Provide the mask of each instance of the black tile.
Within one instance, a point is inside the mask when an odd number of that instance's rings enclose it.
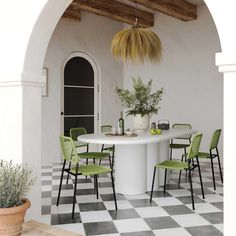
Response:
[[[114,199],[114,195],[112,194],[101,194],[100,197],[101,197],[103,201],[113,201]],[[116,199],[119,200],[125,200],[126,199],[123,195],[119,194],[116,194]]]
[[[118,233],[118,232],[113,222],[98,222],[94,223],[83,223],[86,235],[91,235],[108,234],[113,234]]]
[[[190,227],[184,228],[193,236],[221,236],[224,234],[217,229],[211,225],[208,226],[204,226]]]
[[[41,183],[43,185],[52,185],[52,181],[50,180],[42,180]]]
[[[72,184],[63,184],[61,187],[62,190],[69,190],[74,188]],[[57,191],[55,190],[59,190],[59,185],[53,185],[52,188],[52,190]]]
[[[180,186],[179,188],[178,184],[167,184],[166,186],[166,190],[171,190],[182,189],[184,188]],[[164,186],[165,185],[161,186],[164,190]]]
[[[63,196],[65,197],[61,196],[59,202],[59,204],[72,204],[73,202],[73,196]],[[56,205],[57,201],[57,197],[53,197],[52,200],[52,205]]]
[[[106,208],[103,202],[92,202],[90,203],[79,203],[79,208],[81,212],[90,211],[105,210],[106,210]]]
[[[44,198],[51,198],[51,191],[45,191],[41,192],[41,197]]]
[[[170,206],[163,206],[162,208],[170,215],[178,215],[189,214],[193,214],[194,212],[186,206],[184,205],[174,205]]]
[[[137,199],[133,200],[129,200],[130,204],[134,207],[136,208],[140,207],[144,207],[157,206],[157,205],[153,200],[150,204],[150,199]]]
[[[141,231],[139,232],[124,233],[121,233],[121,236],[155,236],[155,234],[151,231]]]
[[[76,223],[81,223],[80,213],[79,215],[79,213],[75,213],[74,216],[74,218],[72,218],[72,213],[68,213],[66,214],[52,214],[51,217],[51,225],[67,224]]]
[[[41,176],[52,176],[52,172],[43,172],[42,171]]]
[[[153,198],[162,197],[171,197],[171,195],[170,194],[166,192],[164,196],[164,192],[162,191],[153,191]],[[147,191],[147,195],[150,196],[151,194],[150,190],[148,193]]]
[[[88,179],[84,178],[82,179],[77,179],[77,185],[81,183],[92,183],[92,182],[91,178],[86,178]],[[72,181],[73,185],[75,182],[75,181],[73,178]]]
[[[181,197],[176,197],[176,199],[177,199],[183,203],[184,204],[192,204],[191,196],[179,196]],[[205,201],[197,196],[194,196],[194,203],[204,203]]]
[[[53,172],[62,172],[62,166],[61,168],[55,167],[53,167]]]
[[[203,182],[203,186],[208,188],[209,187],[213,187],[213,181],[209,182]],[[220,187],[221,185],[217,183],[215,183],[216,187]]]
[[[99,182],[99,187],[102,188],[108,187],[112,187],[112,183],[110,182],[101,182],[100,184]]]
[[[51,179],[56,180],[60,180],[61,179],[61,175],[56,175],[51,177],[53,178]],[[64,175],[63,178],[63,180],[66,180],[67,179],[67,175]]]
[[[193,188],[193,193],[197,195],[202,195],[202,193],[201,188]],[[209,190],[210,189],[204,188],[204,193],[205,195],[210,194],[214,194],[214,192]],[[190,187],[188,190],[190,191]]]
[[[51,214],[51,206],[42,206],[41,209],[41,214],[43,215],[47,215]]]
[[[180,227],[172,218],[167,216],[168,217],[160,217],[150,218],[146,218],[144,219],[145,221],[149,226],[152,230],[159,229],[175,228]]]
[[[48,164],[49,165],[42,165],[42,169],[47,169],[52,168],[52,165]]]
[[[125,219],[140,218],[140,217],[137,212],[133,209],[123,209],[119,210],[109,210],[109,214],[110,214],[113,220]]]
[[[223,222],[223,212],[216,212],[212,213],[207,213],[199,214],[208,221],[213,224],[222,224]]]
[[[214,203],[209,203],[212,205],[223,211],[223,204],[224,206],[223,202],[212,202]]]
[[[80,196],[81,195],[94,195],[94,189],[77,189],[76,191],[76,195]]]

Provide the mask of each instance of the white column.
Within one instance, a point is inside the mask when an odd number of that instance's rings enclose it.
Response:
[[[224,223],[225,235],[232,235],[235,223],[233,215],[236,210],[236,203],[235,199],[236,193],[235,183],[236,175],[236,150],[235,146],[236,134],[236,80],[236,55],[226,55],[222,53],[218,53],[216,56],[216,63],[219,67],[219,71],[224,73],[224,126],[223,130],[224,144],[223,161],[224,165]]]
[[[131,144],[129,145],[116,145],[115,162],[115,176],[116,192],[118,193],[131,195],[142,194],[146,192],[147,174],[147,144]]]
[[[7,81],[9,82],[0,83],[0,105],[1,109],[0,122],[0,141],[1,145],[0,152],[0,158],[7,160],[13,160],[14,163],[27,163],[28,166],[33,169],[33,176],[37,177],[36,183],[33,187],[28,197],[32,204],[31,208],[27,212],[26,219],[40,219],[41,209],[41,90],[40,83],[34,83],[19,81]]]

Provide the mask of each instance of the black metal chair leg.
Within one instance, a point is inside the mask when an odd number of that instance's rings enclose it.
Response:
[[[182,171],[180,170],[179,174],[178,187],[179,188],[180,188],[180,184]],[[182,154],[181,161],[182,163],[183,161],[183,156]]]
[[[86,158],[86,165],[88,165],[88,158]],[[87,153],[88,151],[88,145],[87,147]],[[85,176],[86,178],[87,180],[87,175]]]
[[[96,178],[94,174],[94,194],[96,194]]]
[[[74,218],[75,205],[76,201],[76,193],[77,183],[78,169],[78,164],[77,162],[76,167],[75,181],[74,192],[73,201],[72,216],[73,220]]]
[[[153,191],[155,179],[156,167],[154,167],[153,177],[152,184],[151,193],[150,198],[150,202],[152,202]]]
[[[218,150],[218,148],[216,148],[217,155],[218,159],[219,169],[220,171],[221,181],[223,184],[223,176],[221,167],[220,158]]]
[[[59,201],[61,192],[61,189],[63,177],[65,167],[66,161],[67,160],[64,160],[63,167],[62,166],[62,171],[61,175],[59,188],[57,202],[57,207],[59,205]]]
[[[185,147],[184,150],[185,162],[187,162],[187,152]],[[187,176],[187,169],[186,171],[186,178]]]
[[[190,167],[189,168],[189,176],[190,188],[191,192],[192,206],[193,210],[195,210],[194,201],[193,191],[192,180]],[[190,166],[190,163],[189,165]]]
[[[69,173],[68,171],[67,177],[66,184],[68,184],[69,177]],[[69,164],[69,171],[71,167],[71,161]]]
[[[99,196],[97,195],[99,195],[98,188],[98,180],[97,175],[95,175],[96,185],[96,195],[98,200]]]
[[[102,159],[99,160],[99,165],[101,165],[101,161]]]
[[[170,160],[172,160],[172,148],[170,148]]]
[[[166,179],[167,173],[167,169],[165,169],[164,183],[164,195],[165,197],[166,189]]]
[[[196,156],[197,163],[198,167],[199,175],[200,180],[201,188],[203,199],[205,199],[204,191],[203,186],[201,173],[200,166],[198,158],[198,156]]]
[[[116,211],[118,209],[117,206],[116,195],[115,191],[114,182],[113,174],[111,171],[111,175],[112,185],[113,191],[115,206]]]
[[[109,153],[109,161],[110,167],[112,170],[112,166],[111,157]]]
[[[210,149],[210,154],[211,164],[212,174],[213,180],[213,184],[214,190],[216,190],[215,181],[214,168],[213,163],[213,159],[212,152]]]

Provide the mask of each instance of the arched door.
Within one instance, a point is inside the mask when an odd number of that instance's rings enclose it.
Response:
[[[78,54],[73,54],[67,61],[64,67],[64,75],[63,96],[63,105],[62,107],[63,111],[62,113],[63,119],[64,135],[68,136],[70,128],[77,127],[85,127],[88,133],[92,133],[96,131],[97,121],[98,115],[97,111],[98,95],[98,85],[96,77],[97,70],[93,68],[96,66],[90,58],[85,58]]]

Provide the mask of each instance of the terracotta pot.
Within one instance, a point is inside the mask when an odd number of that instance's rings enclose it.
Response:
[[[22,228],[22,224],[23,224],[26,211],[31,205],[29,200],[28,199],[24,199],[25,203],[21,205],[16,207],[6,208],[0,208],[0,235],[9,236],[15,236],[20,235]]]

